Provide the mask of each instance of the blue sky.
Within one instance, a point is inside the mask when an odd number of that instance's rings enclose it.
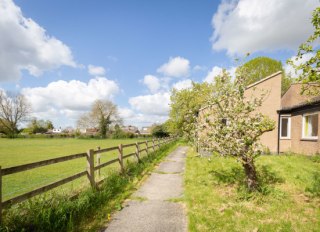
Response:
[[[275,0],[241,0],[237,1],[181,0],[144,1],[68,0],[43,1],[39,0],[0,0],[0,15],[6,16],[0,18],[0,83],[0,89],[23,93],[33,106],[33,115],[39,118],[52,120],[56,127],[75,126],[76,118],[90,108],[90,104],[97,98],[113,100],[119,107],[119,111],[126,124],[142,126],[166,120],[168,115],[170,90],[172,87],[187,88],[191,81],[201,82],[205,80],[210,81],[224,68],[234,71],[234,57],[241,57],[247,52],[252,53],[251,58],[262,55],[268,56],[284,62],[295,55],[297,48],[312,32],[310,21],[312,9],[320,5],[318,0],[284,0],[280,2]]]

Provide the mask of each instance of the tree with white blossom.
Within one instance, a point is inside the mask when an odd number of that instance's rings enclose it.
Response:
[[[259,185],[255,165],[255,159],[262,153],[264,149],[262,145],[259,141],[261,135],[275,128],[275,122],[262,114],[257,110],[262,104],[266,96],[267,92],[261,93],[261,96],[246,96],[245,92],[246,86],[245,76],[246,76],[245,68],[239,68],[237,72],[235,80],[232,80],[231,76],[224,70],[221,75],[215,77],[215,91],[208,103],[211,107],[203,116],[203,120],[199,120],[197,125],[199,137],[199,141],[201,146],[213,148],[217,152],[223,156],[230,156],[236,158],[243,166],[246,176],[246,180],[247,186],[250,191],[254,191],[259,189]]]

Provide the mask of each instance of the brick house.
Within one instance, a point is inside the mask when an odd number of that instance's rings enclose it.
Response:
[[[281,100],[281,109],[278,111],[279,115],[279,123],[280,127],[279,134],[278,151],[281,152],[291,151],[297,153],[312,154],[320,152],[320,143],[318,139],[319,131],[319,117],[318,115],[320,111],[320,96],[314,97],[308,97],[301,94],[302,84],[298,83],[292,85],[284,95]]]
[[[310,154],[320,152],[320,142],[318,141],[319,127],[319,120],[318,113],[320,110],[320,96],[309,99],[305,96],[300,95],[302,84],[293,84],[285,94],[281,98],[281,80],[282,74],[280,71],[269,76],[250,85],[246,88],[245,95],[248,96],[260,95],[262,90],[269,91],[262,105],[257,110],[274,120],[276,124],[274,131],[267,132],[261,136],[261,143],[269,148],[270,152],[275,153],[291,151],[298,153]],[[205,120],[213,106],[207,106],[199,110],[198,120]],[[202,140],[206,133],[200,133],[198,135],[198,139]]]
[[[130,125],[128,126],[123,126],[121,129],[126,132],[134,134],[139,135],[140,133],[139,129],[135,126]]]

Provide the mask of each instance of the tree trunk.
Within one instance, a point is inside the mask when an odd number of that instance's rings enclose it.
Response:
[[[250,191],[254,191],[257,190],[258,186],[258,182],[256,170],[254,165],[253,160],[246,160],[243,164],[244,170],[245,170],[247,186]]]

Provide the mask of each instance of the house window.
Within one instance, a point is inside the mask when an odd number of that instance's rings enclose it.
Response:
[[[280,137],[283,139],[290,139],[291,127],[291,120],[290,116],[281,116],[280,127],[281,128],[280,133]]]
[[[303,125],[302,138],[311,139],[317,139],[318,137],[318,115],[317,113],[315,114],[311,114],[303,115]]]

